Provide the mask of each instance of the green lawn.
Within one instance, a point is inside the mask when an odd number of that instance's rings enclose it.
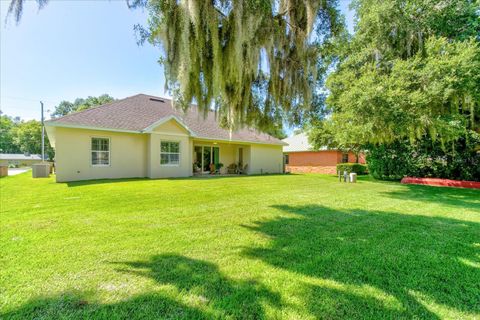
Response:
[[[362,177],[357,184],[340,184],[334,177],[317,175],[289,175],[196,179],[96,181],[56,184],[53,179],[32,179],[28,173],[1,179],[0,282],[0,318],[76,318],[131,319],[158,318],[300,319],[389,318],[480,318],[480,190],[441,188],[378,182]]]

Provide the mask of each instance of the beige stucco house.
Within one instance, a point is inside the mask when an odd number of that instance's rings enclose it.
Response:
[[[173,108],[170,100],[141,94],[44,122],[51,146],[55,149],[56,176],[57,182],[106,178],[110,179],[140,177],[156,178],[179,177],[187,177],[196,174],[209,174],[214,163],[218,169],[218,163],[224,164],[219,173],[226,173],[228,165],[235,164],[248,174],[279,173],[283,171],[282,147],[285,143],[269,135],[247,128],[232,133],[220,127],[215,115],[211,113],[205,116],[192,106],[188,112],[184,113]]]

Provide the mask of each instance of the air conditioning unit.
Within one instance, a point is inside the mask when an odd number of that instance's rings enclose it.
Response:
[[[49,177],[50,173],[50,164],[48,163],[37,163],[32,165],[32,177],[35,178],[40,178]]]

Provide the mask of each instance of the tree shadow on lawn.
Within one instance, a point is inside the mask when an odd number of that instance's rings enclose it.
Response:
[[[172,285],[183,293],[195,295],[199,301],[220,312],[223,317],[254,319],[263,318],[263,303],[277,306],[281,304],[279,295],[270,291],[257,281],[232,280],[228,278],[219,271],[217,266],[209,262],[194,259],[174,254],[165,254],[152,257],[149,261],[143,261],[120,263],[130,268],[118,269],[121,271],[154,279],[157,283],[165,285]]]
[[[139,177],[137,178],[129,178],[109,179],[105,179],[83,180],[75,181],[63,182],[59,182],[66,184],[69,188],[72,187],[77,187],[93,185],[112,184],[120,183],[125,182],[129,182],[138,181],[136,182],[144,181],[146,182],[153,181],[153,179]]]
[[[252,319],[265,318],[263,303],[279,306],[280,302],[280,297],[255,281],[238,281],[230,279],[220,273],[217,266],[208,262],[173,254],[157,255],[146,261],[124,262],[117,262],[121,267],[117,271],[150,278],[163,285],[172,285],[178,292],[176,296],[183,297],[183,301],[173,299],[163,291],[154,292],[137,296],[131,299],[113,304],[90,303],[85,294],[71,293],[65,293],[55,297],[34,299],[18,309],[3,315],[7,318],[59,318],[132,319],[209,319],[213,318]]]
[[[0,314],[0,319],[93,319],[191,319],[210,319],[211,315],[189,306],[174,300],[160,293],[155,293],[140,295],[128,300],[110,304],[104,304],[96,302],[92,302],[90,295],[76,291],[74,292],[67,292],[51,297],[41,297],[31,300],[17,309],[8,313]]]
[[[458,207],[478,210],[480,213],[480,190],[476,189],[442,187],[415,185],[402,185],[404,188],[400,190],[388,192],[383,192],[382,195],[395,199],[403,200],[431,202],[454,207]]]
[[[249,177],[250,178],[266,177],[277,176],[288,176],[286,174],[279,173],[277,174],[267,174],[231,175],[214,175],[196,176],[182,177],[160,178],[148,178],[144,177],[130,178],[121,178],[103,179],[81,180],[77,181],[63,182],[69,187],[76,187],[92,185],[111,184],[124,182],[135,181],[140,181],[151,182],[155,181],[186,180],[198,180],[202,181],[210,179],[236,179]],[[293,174],[288,174],[289,175],[295,175]]]
[[[312,314],[322,318],[399,318],[439,318],[418,301],[419,296],[449,309],[475,314],[480,311],[480,271],[478,267],[480,248],[480,224],[451,219],[375,211],[353,210],[338,211],[321,206],[299,206],[279,205],[274,207],[295,216],[260,222],[253,226],[246,226],[251,230],[269,237],[270,243],[265,246],[243,249],[246,257],[259,259],[273,266],[309,276],[321,281],[334,284],[329,287],[310,283],[303,293],[305,304]],[[383,295],[393,301],[385,303],[377,298]],[[374,294],[369,298],[364,298],[369,288]],[[336,284],[345,287],[336,289]]]

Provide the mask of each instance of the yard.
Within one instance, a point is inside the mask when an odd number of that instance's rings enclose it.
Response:
[[[335,177],[315,175],[283,175],[197,179],[95,181],[56,184],[53,179],[33,179],[28,173],[1,179],[0,282],[0,318],[89,318],[111,319],[178,318],[196,319],[211,318],[337,319],[344,318],[480,318],[480,190],[410,186],[374,181],[364,177],[356,184],[339,184]]]

